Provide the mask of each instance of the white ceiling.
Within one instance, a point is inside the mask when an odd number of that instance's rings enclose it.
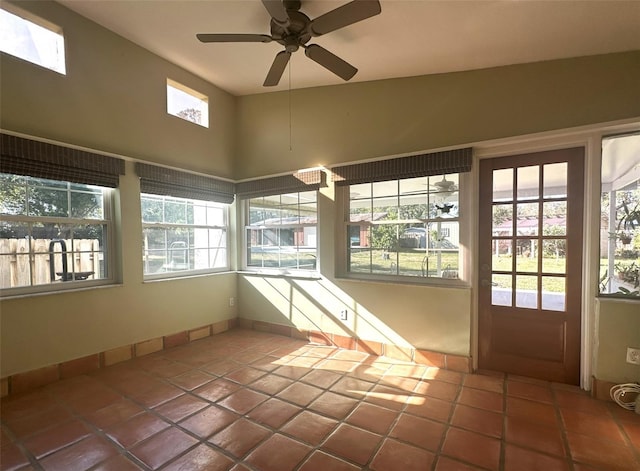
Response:
[[[381,0],[382,11],[379,15],[311,40],[339,56],[360,70],[351,81],[367,81],[484,68],[504,65],[640,49],[640,1],[534,0],[491,1]],[[196,40],[195,33],[250,33],[269,34],[269,16],[260,0],[57,0],[63,5],[235,95],[243,95],[288,89],[289,74],[286,70],[278,87],[263,88],[262,84],[276,53],[283,49],[278,43],[226,43],[204,44]],[[291,60],[291,88],[299,88],[339,84],[343,81],[309,59],[299,49]],[[345,3],[333,0],[302,0],[301,10],[312,19]]]

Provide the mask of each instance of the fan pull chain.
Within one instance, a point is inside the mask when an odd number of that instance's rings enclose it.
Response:
[[[291,66],[292,68],[291,62],[293,61],[289,61],[288,68],[288,90],[289,112],[289,150],[292,151],[292,112],[291,91]]]

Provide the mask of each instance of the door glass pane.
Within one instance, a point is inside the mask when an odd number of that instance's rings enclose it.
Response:
[[[564,311],[565,309],[566,298],[565,289],[565,277],[542,277],[542,309],[557,311]]]
[[[544,191],[544,198],[559,197],[566,197],[567,191],[567,162],[551,164],[544,165],[543,169]]]
[[[544,216],[543,221],[543,235],[566,235],[566,213],[567,205],[566,201],[555,201],[553,202],[547,202],[543,203],[543,212]]]
[[[521,272],[538,273],[538,245],[539,241],[536,239],[520,239],[516,242],[518,247],[516,261],[516,271]]]
[[[558,273],[562,274],[566,273],[566,239],[548,239],[543,241],[543,248],[542,271],[546,273]]]
[[[538,199],[540,194],[539,189],[539,166],[532,166],[528,167],[521,167],[517,169],[517,200],[525,200]]]
[[[512,247],[513,241],[504,239],[493,239],[493,252],[492,269],[495,271],[512,271],[512,255],[513,251]]]
[[[493,206],[493,224],[492,231],[493,235],[509,236],[512,235],[513,227],[513,204],[498,204]]]
[[[537,276],[521,275],[516,276],[516,307],[537,309],[538,299],[537,282]]]
[[[509,169],[493,170],[493,195],[492,199],[494,202],[503,201],[509,201],[513,199],[513,169]]]
[[[517,207],[516,235],[538,235],[538,203],[519,203]]]
[[[512,306],[512,279],[511,275],[493,274],[492,277],[492,304],[500,306]]]

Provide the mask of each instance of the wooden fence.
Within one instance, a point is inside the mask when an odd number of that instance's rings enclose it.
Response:
[[[6,288],[45,284],[52,282],[50,275],[50,259],[51,255],[49,251],[51,239],[0,239],[0,288]],[[100,248],[99,239],[78,239],[71,241],[70,239],[65,241],[67,249],[67,268],[69,273],[88,272],[94,272],[86,279],[93,279],[100,276],[100,264],[103,254]],[[60,274],[63,270],[61,244],[57,242],[53,248],[54,266],[54,271]],[[55,281],[61,281],[61,276],[56,274]]]

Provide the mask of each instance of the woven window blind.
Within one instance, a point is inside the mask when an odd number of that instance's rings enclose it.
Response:
[[[116,188],[119,183],[119,176],[125,173],[124,160],[116,158],[20,137],[1,133],[0,138],[0,172],[47,179]]]
[[[418,177],[443,174],[470,172],[472,162],[472,148],[465,148],[455,150],[424,154],[365,163],[340,166],[332,168],[332,179],[338,187],[355,184],[366,183],[397,179]]]
[[[238,183],[236,187],[236,193],[240,199],[247,199],[278,194],[292,193],[296,192],[313,191],[326,186],[326,174],[321,170],[313,170],[309,171],[297,172],[293,174],[261,179]]]
[[[210,201],[228,204],[234,203],[235,184],[224,180],[189,173],[167,168],[143,163],[136,163],[136,173],[140,178],[141,192],[146,193],[192,199]]]

